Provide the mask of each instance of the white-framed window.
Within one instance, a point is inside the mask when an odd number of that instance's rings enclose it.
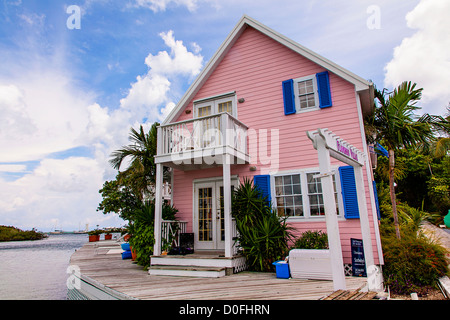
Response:
[[[220,113],[227,112],[233,116],[237,117],[236,94],[227,94],[225,95],[217,96],[200,100],[194,101],[194,118],[199,118]]]
[[[319,174],[318,170],[305,169],[307,170],[292,171],[284,173],[277,173],[272,176],[272,182],[274,186],[272,190],[275,207],[279,216],[286,216],[289,218],[299,218],[304,219],[325,217],[322,187],[320,178],[314,178],[315,175]],[[339,217],[343,217],[342,200],[340,196],[340,190],[339,175],[336,169],[333,178],[334,193],[336,204],[336,211]]]
[[[315,110],[319,109],[319,100],[317,88],[317,82],[315,74],[310,76],[294,79],[294,90],[296,109],[296,113],[307,111]]]

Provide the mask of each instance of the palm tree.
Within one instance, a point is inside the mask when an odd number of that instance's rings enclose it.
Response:
[[[447,127],[447,129],[444,128],[443,130],[439,130],[446,136],[442,136],[437,139],[435,146],[435,151],[434,155],[436,158],[440,158],[446,155],[447,155],[450,150],[450,131]],[[448,106],[447,107],[447,115],[445,119],[446,123],[450,122],[450,105]],[[441,121],[442,123],[442,119],[438,119]]]
[[[149,186],[154,185],[155,181],[156,166],[154,162],[154,157],[156,154],[156,150],[157,138],[156,129],[159,123],[154,123],[147,134],[146,134],[141,124],[139,131],[136,131],[133,127],[128,139],[133,143],[130,145],[124,146],[120,149],[113,152],[109,161],[113,168],[119,170],[126,158],[130,158],[130,163],[127,169],[119,174],[122,180],[128,182],[133,190],[140,200],[143,200],[150,192]]]
[[[414,112],[420,108],[415,105],[420,100],[423,88],[416,89],[416,83],[404,82],[389,95],[385,89],[381,91],[375,89],[375,97],[378,101],[378,105],[375,109],[372,121],[372,126],[374,127],[377,141],[382,141],[382,144],[387,148],[389,156],[389,181],[390,195],[397,239],[400,239],[400,235],[396,203],[394,184],[395,156],[395,151],[402,148],[406,148],[415,147],[419,145],[428,145],[431,141],[435,140],[433,117],[427,114],[419,118]]]

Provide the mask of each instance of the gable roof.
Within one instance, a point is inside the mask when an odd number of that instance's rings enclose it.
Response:
[[[325,58],[257,21],[246,15],[243,16],[218,49],[192,84],[178,103],[164,120],[162,124],[167,124],[178,118],[186,106],[191,100],[213,72],[245,29],[249,26],[253,28],[312,61],[335,74],[355,85],[355,89],[360,95],[363,114],[370,112],[373,106],[373,86],[372,82],[366,80]]]

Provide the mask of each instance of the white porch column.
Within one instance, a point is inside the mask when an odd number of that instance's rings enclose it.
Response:
[[[327,231],[333,280],[334,290],[346,289],[345,276],[340,237],[338,222],[336,211],[336,204],[334,195],[333,182],[331,172],[330,157],[330,153],[326,146],[325,141],[320,137],[316,136],[315,140],[317,147],[320,173],[325,175],[321,178]]]
[[[232,228],[231,205],[231,184],[230,163],[231,163],[230,159],[230,155],[226,154],[223,157],[223,177],[224,213],[225,240],[225,257],[233,257],[233,252],[232,248],[233,244],[232,233]]]
[[[363,175],[363,171],[362,166],[354,166],[355,181],[357,193],[358,205],[359,212],[360,216],[360,223],[363,243],[363,247],[366,266],[366,271],[369,278],[369,267],[374,265],[374,260],[372,246],[372,241],[366,201],[366,195],[364,185]],[[369,290],[376,289],[372,287],[373,281],[368,281]]]
[[[154,234],[155,242],[154,246],[153,255],[161,255],[161,234],[162,212],[162,199],[163,177],[163,165],[159,163],[156,166],[156,179],[155,202],[155,211]]]

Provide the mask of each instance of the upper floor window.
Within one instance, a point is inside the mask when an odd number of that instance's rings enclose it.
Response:
[[[227,112],[235,117],[236,117],[237,113],[236,106],[236,97],[235,92],[231,93],[194,101],[194,117],[199,118],[216,114],[224,112]]]
[[[312,110],[317,110],[320,108],[327,108],[332,106],[330,83],[329,75],[327,71],[317,73],[317,74],[295,79],[289,79],[282,82],[284,111],[285,115],[289,115]]]
[[[312,76],[296,79],[294,79],[295,103],[297,112],[308,110],[313,110],[318,109],[319,105],[317,90],[316,78],[314,75]]]

